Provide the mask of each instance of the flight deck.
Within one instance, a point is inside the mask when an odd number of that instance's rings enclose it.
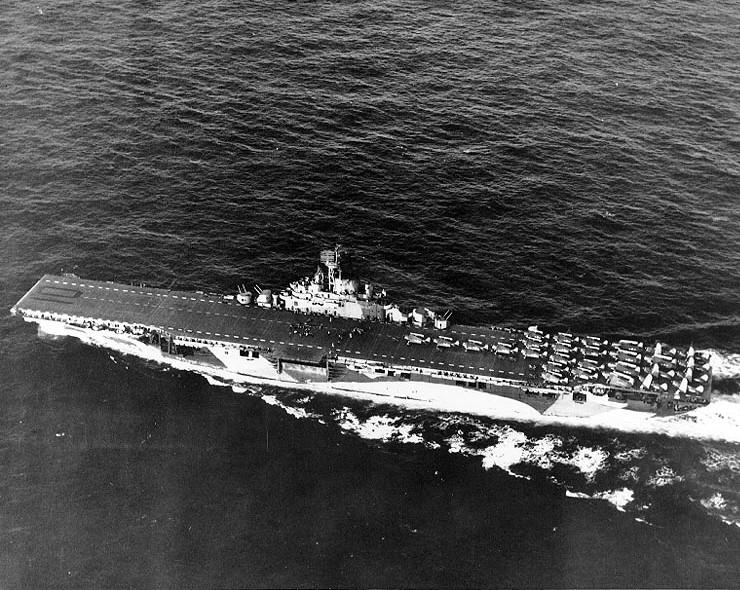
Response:
[[[279,309],[243,305],[218,295],[135,286],[118,283],[87,280],[65,276],[44,275],[13,309],[83,324],[104,325],[109,328],[156,330],[191,343],[220,343],[262,350],[279,358],[315,362],[320,362],[328,355],[393,365],[519,380],[537,379],[538,365],[518,357],[509,358],[482,351],[466,352],[458,345],[462,339],[473,338],[492,348],[502,342],[511,343],[517,334],[495,328],[456,326],[451,330],[415,328],[374,320],[359,320],[319,315],[305,315]],[[409,344],[405,337],[412,331],[433,338],[442,334],[457,341],[457,346],[439,348],[432,343]]]
[[[709,356],[690,347],[685,352],[658,342],[651,344],[629,339],[615,341],[564,332],[546,333],[533,325],[522,331],[492,326],[451,325],[449,309],[443,313],[420,306],[408,312],[388,300],[385,290],[359,280],[353,273],[350,252],[339,245],[321,252],[315,274],[296,280],[280,292],[240,286],[236,295],[211,294],[82,279],[73,275],[44,275],[10,311],[53,332],[62,324],[68,327],[60,333],[99,334],[98,343],[109,336],[136,347],[158,346],[162,355],[191,356],[194,362],[224,368],[235,373],[280,381],[309,382],[421,381],[447,383],[506,396],[539,396],[535,405],[548,405],[545,399],[569,396],[579,403],[600,396],[636,404],[642,410],[682,411],[710,403],[712,376]]]

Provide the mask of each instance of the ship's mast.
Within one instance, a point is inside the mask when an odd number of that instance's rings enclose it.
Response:
[[[330,292],[334,292],[335,283],[336,279],[341,280],[342,276],[340,263],[341,257],[341,245],[337,244],[334,249],[330,249],[322,250],[320,254],[320,261],[327,267],[328,273],[328,284]]]

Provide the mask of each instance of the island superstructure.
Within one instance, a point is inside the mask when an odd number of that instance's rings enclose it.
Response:
[[[439,312],[421,306],[405,311],[389,301],[385,291],[355,278],[348,272],[349,253],[340,246],[322,251],[316,271],[278,293],[256,287],[256,294],[241,286],[235,296],[144,287],[45,274],[10,311],[38,325],[41,333],[77,336],[81,340],[164,361],[179,359],[204,372],[217,371],[237,382],[241,379],[297,387],[310,387],[346,395],[379,392],[378,384],[385,384],[383,395],[407,399],[443,396],[454,406],[454,395],[500,396],[521,402],[542,413],[587,416],[614,409],[628,409],[664,414],[690,410],[710,403],[712,374],[708,356],[691,348],[680,350],[660,342],[646,343],[632,339],[609,341],[600,337],[546,331],[534,326],[521,330],[492,326],[453,325],[449,311]]]

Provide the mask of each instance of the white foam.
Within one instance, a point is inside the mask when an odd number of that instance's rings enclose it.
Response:
[[[618,474],[618,478],[624,481],[631,481],[635,482],[639,480],[639,466],[632,466]]]
[[[740,521],[738,511],[728,506],[728,501],[720,492],[716,492],[710,496],[700,499],[699,502],[707,511],[720,519],[726,524],[740,527]]]
[[[480,456],[484,469],[496,467],[516,477],[525,477],[512,469],[519,464],[533,465],[544,470],[550,470],[555,464],[570,465],[582,473],[588,481],[592,481],[596,474],[606,466],[608,455],[602,448],[578,447],[571,455],[563,449],[563,441],[560,437],[550,434],[542,437],[531,439],[524,433],[507,425],[494,425],[471,434],[471,442],[485,438],[497,438],[497,443],[482,448],[470,445],[459,432],[445,439],[450,452],[460,453],[470,456]]]
[[[364,421],[360,419],[347,408],[333,412],[337,423],[342,429],[353,432],[363,438],[373,440],[380,440],[386,442],[393,440],[401,442],[419,444],[424,443],[424,438],[420,435],[411,431],[415,428],[412,424],[405,424],[399,419],[390,417],[386,415],[378,416],[373,416]]]
[[[608,455],[602,448],[581,447],[577,449],[570,463],[579,469],[586,477],[589,481],[593,480],[596,474],[604,468]]]
[[[595,494],[594,497],[608,501],[612,504],[619,510],[623,512],[625,511],[625,507],[632,502],[634,498],[634,491],[626,487],[619,489]]]
[[[647,480],[646,485],[653,487],[661,487],[683,481],[685,478],[676,474],[670,467],[663,465]]]
[[[599,429],[611,429],[625,432],[661,434],[667,436],[731,442],[735,443],[740,442],[740,400],[732,396],[714,395],[711,403],[707,406],[682,414],[667,416],[656,416],[649,413],[626,410],[616,410],[587,418],[563,418],[544,416],[538,422],[558,425]]]
[[[320,416],[309,412],[303,408],[288,405],[283,403],[274,395],[262,394],[261,399],[266,403],[280,408],[288,414],[298,419],[313,418],[317,418]]]
[[[338,392],[357,397],[366,397],[391,403],[408,408],[448,412],[457,412],[522,421],[536,421],[541,415],[532,407],[513,399],[489,394],[442,383],[406,382],[377,382],[373,383],[334,383],[328,393]]]
[[[456,453],[468,455],[472,454],[471,449],[467,445],[464,439],[461,434],[457,434],[450,437],[445,441],[448,446],[448,452],[452,453]]]
[[[626,487],[619,489],[595,493],[591,495],[584,493],[566,490],[566,496],[575,498],[586,499],[604,500],[609,502],[616,507],[619,511],[624,512],[627,505],[631,503],[634,499],[634,491]]]
[[[524,445],[528,440],[525,434],[507,427],[502,433],[498,443],[488,447],[481,451],[482,457],[482,464],[485,469],[490,469],[495,466],[517,477],[522,477],[510,470],[514,465],[519,464],[525,461],[525,452]]]
[[[561,451],[562,445],[562,439],[554,435],[547,435],[538,439],[532,445],[530,441],[529,451],[525,457],[528,462],[537,466],[545,470],[551,469],[555,463],[565,464],[571,463],[566,454]]]
[[[632,449],[628,449],[620,452],[613,455],[614,459],[621,462],[630,462],[634,460],[639,460],[646,456],[648,451],[644,448],[636,448]]]
[[[563,450],[563,439],[553,434],[531,439],[524,433],[507,425],[492,425],[485,427],[472,421],[475,428],[466,438],[460,430],[444,439],[449,452],[480,457],[484,469],[490,469],[496,467],[515,477],[525,477],[512,470],[517,464],[530,464],[548,471],[555,464],[570,465],[582,473],[590,482],[599,471],[605,467],[608,455],[602,448],[578,447],[571,455]],[[395,418],[384,415],[371,417],[363,421],[347,407],[334,411],[334,418],[339,426],[366,439],[387,441],[392,440],[410,443],[420,443],[438,449],[439,443],[429,443],[417,432],[414,424],[404,422],[402,418]],[[470,443],[494,438],[496,443],[481,447]],[[461,418],[461,425],[471,425],[471,420]],[[442,425],[449,425],[451,420],[443,420]]]
[[[450,385],[410,382],[347,384],[343,390],[341,384],[327,383],[285,383],[269,377],[251,377],[221,368],[207,366],[184,359],[165,357],[158,348],[146,345],[132,338],[104,331],[92,331],[41,320],[43,331],[74,336],[86,343],[115,350],[172,367],[218,378],[230,384],[272,384],[282,388],[299,389],[330,394],[350,395],[355,398],[394,404],[406,408],[446,412],[458,412],[514,421],[598,429],[609,429],[640,433],[658,433],[668,436],[740,442],[740,398],[727,395],[715,395],[711,404],[684,414],[660,417],[645,412],[617,409],[588,417],[573,417],[543,416],[530,406],[512,399],[464,389]],[[740,375],[740,355],[711,351],[713,360],[720,375]]]
[[[706,469],[711,472],[715,472],[724,470],[728,470],[735,475],[740,475],[740,457],[735,449],[728,451],[716,448],[707,448],[704,455],[700,460]]]
[[[347,394],[356,397],[387,402],[413,409],[424,409],[432,411],[459,412],[518,422],[598,429],[606,429],[637,433],[654,433],[674,437],[684,437],[732,442],[740,442],[740,398],[726,395],[715,395],[710,405],[683,414],[664,416],[656,416],[650,413],[621,409],[616,409],[588,417],[569,417],[542,415],[532,408],[518,401],[489,394],[468,391],[449,385],[414,383],[374,383],[367,385],[364,393],[353,392],[348,384]]]
[[[229,387],[230,384],[222,380],[208,374],[204,374],[203,376],[209,384],[213,386],[224,387]]]
[[[426,388],[423,383],[374,383],[372,388],[360,393],[350,389],[342,392],[326,383],[288,384],[264,378],[246,376],[227,370],[165,356],[156,348],[113,334],[78,330],[65,333],[92,345],[104,347],[158,363],[166,370],[170,367],[202,374],[213,386],[230,386],[237,392],[253,391],[247,385],[273,384],[280,387],[332,394],[345,393],[354,397],[416,409],[450,412],[451,416],[442,415],[441,421],[475,424],[468,442],[461,433],[447,438],[448,451],[480,457],[484,469],[499,468],[512,475],[523,477],[513,471],[517,464],[530,464],[549,471],[555,464],[572,465],[590,481],[605,467],[608,455],[602,448],[580,447],[571,453],[564,451],[562,439],[554,434],[531,440],[522,432],[508,425],[494,425],[483,427],[471,416],[478,415],[519,422],[611,429],[736,442],[740,442],[740,398],[728,395],[715,395],[711,405],[682,415],[659,417],[646,413],[618,410],[585,418],[542,416],[530,407],[511,399],[468,391],[445,385]],[[430,448],[440,448],[438,443],[425,440],[414,425],[383,415],[362,420],[344,407],[335,417],[342,428],[368,439],[423,444]],[[590,494],[567,490],[567,496],[608,501],[621,511],[633,501],[634,494],[628,487]],[[717,376],[740,377],[740,355],[719,355],[715,351],[712,358]],[[321,418],[302,408],[284,403],[275,395],[261,395],[265,402],[279,407],[297,419],[313,418],[323,422]],[[648,481],[648,485],[661,486],[682,479],[668,470],[660,470]],[[726,511],[727,501],[718,493],[700,501],[709,511]],[[717,469],[738,467],[736,457],[732,453],[707,459]],[[645,449],[632,449],[614,456],[624,462],[644,457]],[[496,437],[497,443],[481,448],[470,446],[469,441]],[[633,469],[622,479],[636,479]],[[735,524],[726,514],[720,514],[723,521]],[[304,403],[310,396],[302,400],[293,399],[291,403]]]
[[[699,501],[704,507],[710,510],[722,510],[727,507],[727,503],[724,497],[720,493],[716,493],[708,498],[705,498]]]
[[[735,379],[740,378],[740,354],[721,351],[713,349],[708,349],[700,352],[711,355],[710,360],[710,364],[714,378],[721,379]]]

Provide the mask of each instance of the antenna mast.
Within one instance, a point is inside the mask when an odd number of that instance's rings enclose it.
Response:
[[[328,280],[329,290],[333,292],[336,279],[342,280],[340,261],[342,252],[341,244],[337,244],[334,249],[330,249],[322,250],[320,254],[320,261],[327,267],[328,273]]]

